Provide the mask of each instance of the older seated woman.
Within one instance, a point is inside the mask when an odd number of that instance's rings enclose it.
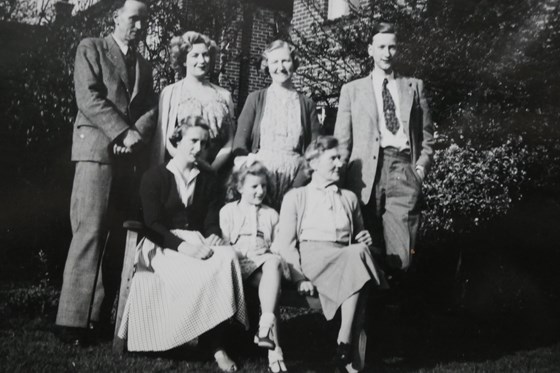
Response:
[[[167,350],[186,343],[200,336],[210,347],[221,370],[228,372],[236,371],[237,367],[224,350],[223,333],[229,319],[235,318],[247,327],[247,322],[241,271],[235,254],[231,247],[221,246],[219,223],[219,207],[216,198],[214,173],[209,166],[199,159],[209,140],[209,127],[198,117],[178,127],[171,139],[176,147],[175,157],[166,165],[161,165],[147,171],[143,178],[140,191],[145,223],[152,233],[139,244],[136,273],[133,278],[120,329],[118,333],[121,338],[126,338],[129,351],[158,351]]]
[[[319,136],[306,150],[305,157],[312,173],[312,180],[307,186],[293,189],[286,194],[280,212],[279,230],[275,244],[291,267],[294,280],[298,283],[299,293],[313,294],[316,288],[326,320],[331,320],[339,309],[341,313],[341,323],[338,335],[338,347],[335,360],[339,366],[350,369],[351,360],[350,347],[353,341],[352,326],[359,298],[365,290],[364,285],[370,281],[381,283],[369,246],[373,243],[369,232],[364,229],[357,196],[350,191],[336,187],[340,177],[341,163],[337,139],[330,136]]]

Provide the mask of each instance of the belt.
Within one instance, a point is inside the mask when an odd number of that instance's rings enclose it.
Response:
[[[389,147],[382,148],[382,155],[385,157],[397,158],[411,162],[411,154],[410,149],[399,150],[398,148],[393,147],[389,146]]]

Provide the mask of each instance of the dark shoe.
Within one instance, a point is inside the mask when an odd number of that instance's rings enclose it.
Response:
[[[276,347],[275,341],[271,338],[271,334],[272,332],[270,328],[269,331],[266,336],[262,337],[257,336],[256,334],[254,338],[254,343],[258,345],[258,346],[262,348],[266,348],[270,350],[274,350]]]
[[[60,326],[56,328],[55,334],[61,342],[78,347],[87,347],[92,345],[93,341],[90,330],[86,328],[70,327]]]
[[[352,361],[352,355],[351,344],[344,343],[340,343],[337,347],[335,358],[335,363],[339,368],[343,368]]]

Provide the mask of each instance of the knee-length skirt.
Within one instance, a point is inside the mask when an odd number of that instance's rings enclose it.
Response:
[[[327,320],[331,320],[342,303],[352,295],[360,290],[368,281],[373,280],[377,285],[381,283],[379,274],[370,251],[365,245],[361,244],[344,245],[333,242],[323,241],[302,241],[300,245],[301,266],[304,274],[314,285],[317,289],[323,312]]]
[[[237,320],[247,328],[248,324],[240,267],[232,248],[228,246],[213,247],[214,255],[207,260],[200,260],[170,249],[163,249],[146,238],[139,243],[139,257],[118,334],[122,338],[126,338],[128,351],[163,351],[182,345],[192,340],[226,320],[233,318]]]

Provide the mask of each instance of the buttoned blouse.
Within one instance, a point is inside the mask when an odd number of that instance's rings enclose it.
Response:
[[[351,223],[343,205],[342,198],[339,188],[335,185],[331,185],[324,187],[311,182],[306,190],[306,208],[302,218],[300,240],[309,241],[326,241],[347,244],[351,238]]]
[[[168,163],[166,167],[174,176],[179,196],[184,206],[188,207],[192,202],[194,192],[196,183],[196,178],[200,172],[198,168],[194,167],[190,170],[181,170],[177,163],[175,159],[171,159]]]

